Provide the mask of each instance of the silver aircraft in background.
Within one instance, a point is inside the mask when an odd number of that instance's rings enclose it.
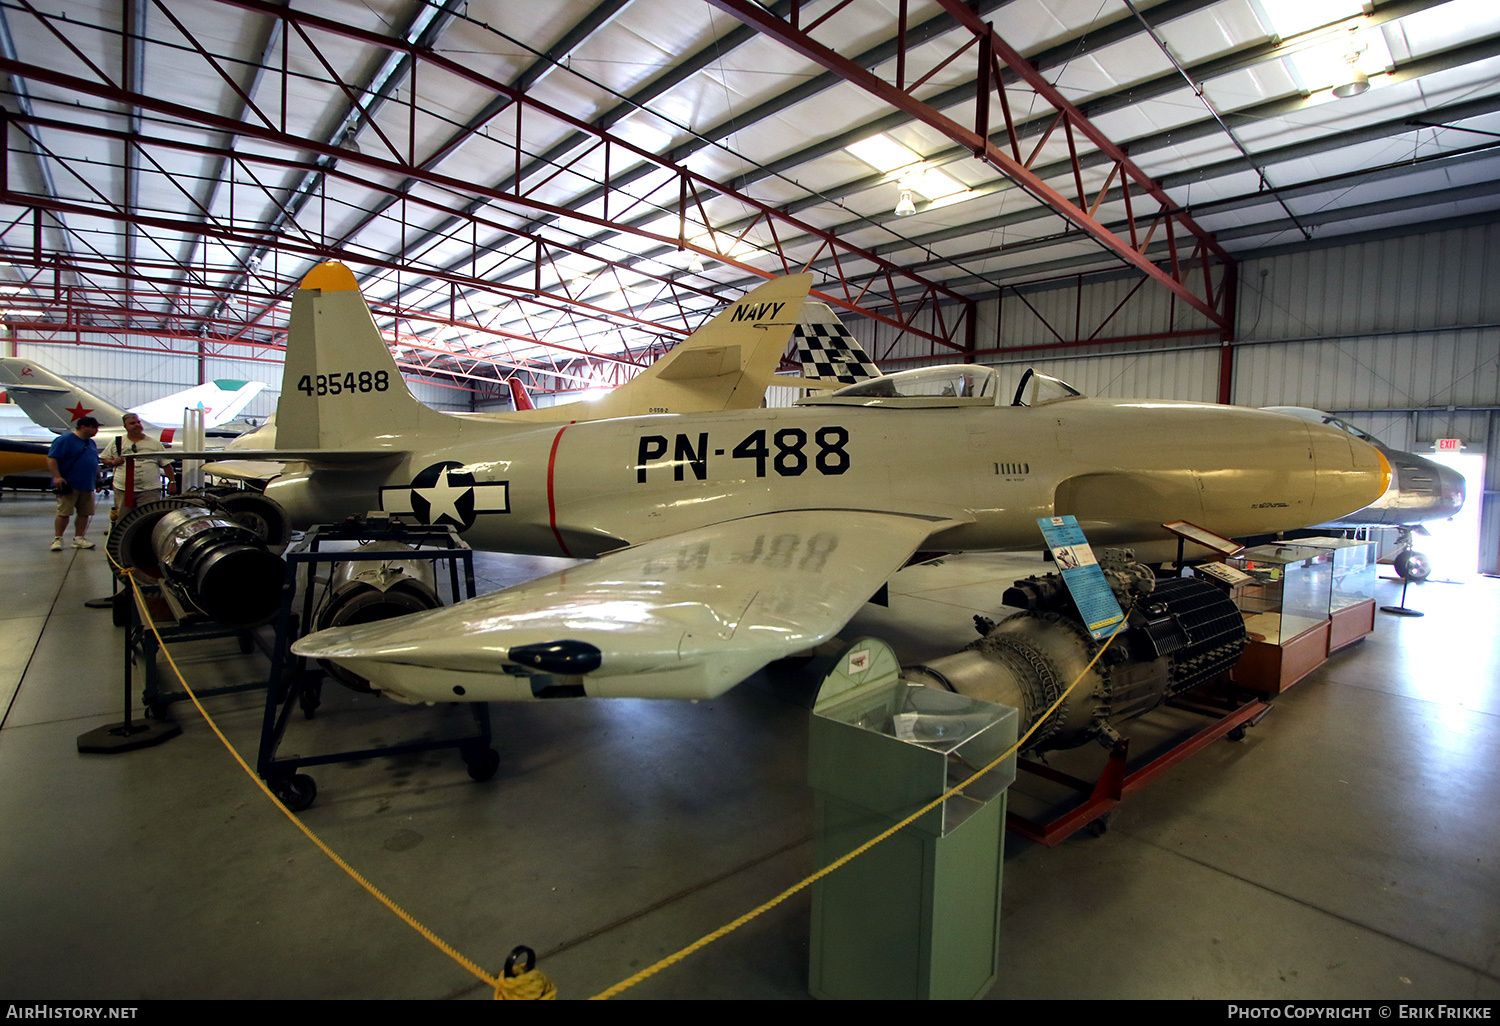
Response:
[[[1390,448],[1373,436],[1323,411],[1305,407],[1285,406],[1264,409],[1327,425],[1344,431],[1379,450],[1393,468],[1390,485],[1376,501],[1365,507],[1318,526],[1339,529],[1370,527],[1394,528],[1398,530],[1398,551],[1393,561],[1394,568],[1401,577],[1414,583],[1423,581],[1429,576],[1431,568],[1427,556],[1413,547],[1414,534],[1428,535],[1425,523],[1451,518],[1461,510],[1466,499],[1464,478],[1454,469],[1416,454]]]

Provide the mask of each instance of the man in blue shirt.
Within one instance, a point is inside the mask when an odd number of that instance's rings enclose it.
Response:
[[[75,530],[73,548],[90,549],[95,545],[85,537],[90,517],[94,514],[99,462],[99,453],[93,439],[99,428],[98,421],[89,415],[77,419],[73,431],[59,436],[49,447],[47,462],[58,498],[54,540],[50,547],[50,551],[62,551],[62,537],[70,517],[74,518]]]

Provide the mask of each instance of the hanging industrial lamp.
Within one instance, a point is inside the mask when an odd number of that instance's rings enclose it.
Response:
[[[1356,67],[1364,52],[1362,47],[1346,55],[1344,59],[1348,66],[1349,71],[1346,80],[1335,85],[1332,90],[1334,96],[1341,99],[1360,95],[1367,91],[1370,87],[1368,76]]]

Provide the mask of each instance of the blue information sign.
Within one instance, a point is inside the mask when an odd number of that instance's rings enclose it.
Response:
[[[1063,579],[1092,637],[1097,641],[1109,636],[1125,616],[1092,552],[1081,527],[1073,516],[1038,518],[1038,523]]]

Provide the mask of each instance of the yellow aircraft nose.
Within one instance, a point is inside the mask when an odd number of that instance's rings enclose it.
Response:
[[[1310,425],[1314,456],[1318,472],[1315,500],[1319,522],[1329,522],[1372,504],[1384,494],[1392,479],[1392,469],[1388,460],[1377,448],[1338,429],[1322,425]]]

